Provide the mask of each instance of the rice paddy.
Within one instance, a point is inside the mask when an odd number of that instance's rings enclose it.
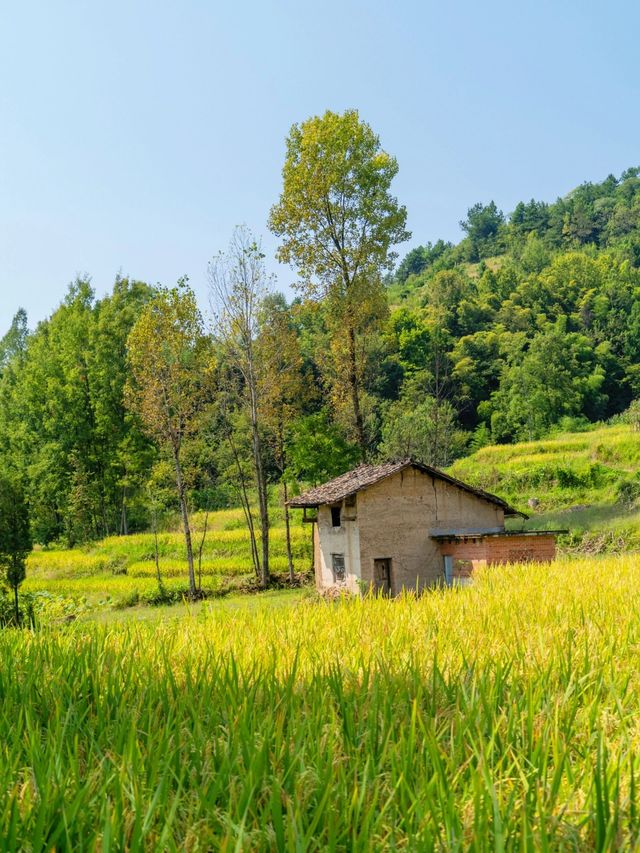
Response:
[[[612,425],[601,425],[576,433],[563,433],[533,442],[485,447],[468,457],[458,460],[452,467],[451,472],[461,479],[499,495],[532,516],[526,527],[568,529],[571,535],[560,539],[560,545],[565,552],[589,554],[640,551],[640,436],[629,424],[619,423]]]
[[[473,586],[392,600],[371,598],[327,603],[299,593],[246,598],[251,608],[213,601],[173,618],[43,625],[35,631],[0,631],[0,835],[3,849],[146,850],[615,850],[636,848],[640,842],[637,790],[640,767],[640,567],[635,556],[559,561],[549,566],[511,566],[484,571]]]
[[[23,592],[58,596],[81,603],[84,610],[131,606],[154,594],[158,588],[155,560],[155,537],[150,533],[141,533],[122,537],[110,537],[84,547],[69,549],[34,550],[29,558]],[[201,576],[203,588],[209,593],[218,594],[239,588],[255,578],[247,534],[241,510],[224,510],[210,514],[207,520],[207,532],[197,572]],[[178,529],[158,533],[157,539],[160,571],[164,589],[178,593],[187,589],[187,568],[183,533]],[[293,560],[297,571],[308,571],[311,563],[311,528],[294,515],[291,531]],[[285,576],[288,570],[284,526],[278,516],[270,533],[271,551],[271,572]],[[204,518],[201,513],[193,517],[194,548],[198,549],[203,532]]]

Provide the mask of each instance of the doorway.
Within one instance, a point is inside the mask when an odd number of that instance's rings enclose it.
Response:
[[[374,591],[386,596],[391,595],[391,558],[374,558]]]
[[[444,555],[444,570],[445,582],[447,586],[453,586],[453,556],[449,555]]]

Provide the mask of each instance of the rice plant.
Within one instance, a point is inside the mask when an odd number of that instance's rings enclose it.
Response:
[[[87,623],[0,633],[0,834],[3,849],[293,850],[612,850],[636,848],[640,842],[640,814],[637,801],[640,737],[640,570],[633,556],[487,569],[473,586],[394,600],[370,598],[328,603],[313,599],[275,608],[269,596],[244,609],[209,603],[178,620]]]

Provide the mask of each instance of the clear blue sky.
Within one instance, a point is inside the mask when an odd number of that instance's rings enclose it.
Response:
[[[640,5],[632,0],[546,2],[542,0],[424,2],[256,2],[93,0],[0,1],[0,333],[20,305],[28,310],[31,326],[54,310],[76,273],[89,272],[99,295],[111,287],[117,271],[151,282],[171,283],[186,272],[205,305],[207,260],[228,242],[233,226],[243,221],[263,236],[270,266],[286,292],[294,274],[273,261],[275,243],[264,228],[268,212],[279,192],[285,137],[291,123],[324,111],[356,107],[400,162],[395,192],[408,209],[413,245],[440,237],[458,239],[458,223],[473,202],[493,200],[508,213],[520,198],[554,199],[585,179],[597,180],[640,162],[639,57]]]

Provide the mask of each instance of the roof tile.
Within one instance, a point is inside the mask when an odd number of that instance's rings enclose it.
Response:
[[[451,484],[475,496],[496,504],[504,509],[506,515],[523,515],[500,498],[462,482],[437,469],[411,459],[407,459],[399,461],[382,463],[378,465],[364,464],[321,485],[311,489],[288,501],[291,508],[306,508],[339,502],[355,494],[359,491],[409,467],[413,467],[430,476]]]

